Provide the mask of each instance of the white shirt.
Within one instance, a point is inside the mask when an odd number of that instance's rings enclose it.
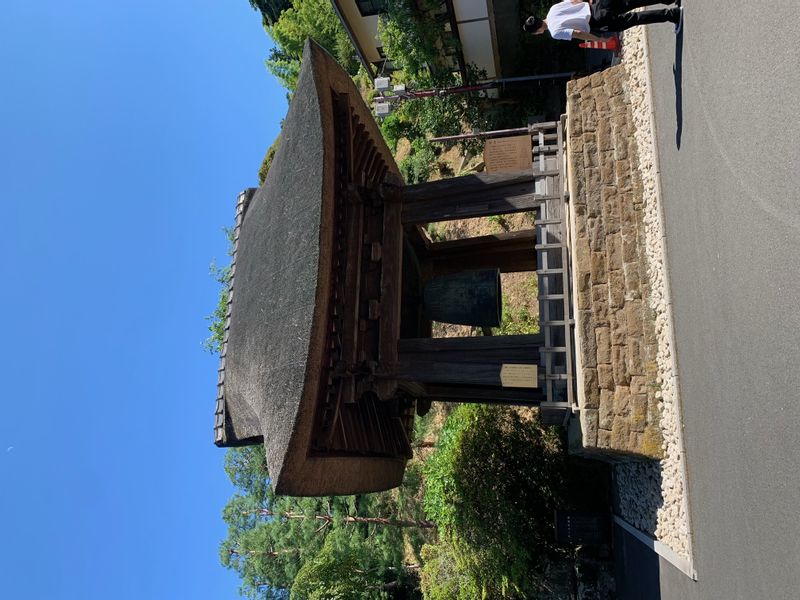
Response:
[[[569,0],[565,0],[552,6],[546,16],[547,26],[552,38],[559,40],[572,40],[572,30],[576,30],[587,33],[590,33],[589,21],[591,16],[590,5],[586,2],[581,2],[574,4]]]

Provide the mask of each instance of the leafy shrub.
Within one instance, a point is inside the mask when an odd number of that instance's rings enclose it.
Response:
[[[424,592],[426,600],[471,600],[481,597],[481,591],[477,588],[474,578],[470,577],[460,565],[454,549],[445,537],[436,544],[423,546],[422,552],[423,566],[421,572],[421,586]]]
[[[438,525],[441,538],[451,547],[433,557],[439,562],[428,568],[426,597],[435,597],[430,586],[432,571],[443,572],[450,561],[468,577],[468,585],[458,580],[458,590],[464,589],[464,599],[477,588],[487,597],[524,597],[537,591],[545,558],[557,551],[551,536],[553,511],[561,501],[564,485],[564,453],[556,430],[542,427],[536,420],[524,420],[511,408],[480,405],[461,405],[450,415],[443,430],[437,450],[425,466],[426,484],[424,507],[428,516]]]
[[[436,159],[436,153],[432,144],[424,138],[418,138],[413,140],[411,147],[411,154],[402,160],[398,166],[403,177],[408,184],[418,183],[427,181],[435,165]]]

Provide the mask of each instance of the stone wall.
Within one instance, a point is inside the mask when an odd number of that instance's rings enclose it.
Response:
[[[656,340],[650,307],[644,241],[642,184],[625,71],[619,66],[568,83],[568,151],[576,315],[580,416],[583,449],[590,454],[595,452],[661,458],[662,449],[657,392]]]

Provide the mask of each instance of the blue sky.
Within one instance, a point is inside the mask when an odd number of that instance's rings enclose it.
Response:
[[[258,166],[286,111],[285,93],[263,67],[270,43],[247,0],[142,0],[118,2],[3,0],[0,23],[0,249],[3,257],[1,306],[8,335],[0,353],[4,383],[0,424],[0,598],[4,600],[236,599],[239,580],[218,564],[218,543],[225,533],[219,513],[233,491],[222,469],[223,452],[211,444],[217,360],[200,348],[219,289],[208,273],[211,259],[225,259],[226,241],[221,229],[232,221],[237,191],[256,184]]]

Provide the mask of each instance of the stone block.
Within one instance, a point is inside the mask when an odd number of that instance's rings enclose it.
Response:
[[[622,191],[629,191],[631,188],[631,168],[628,161],[617,161],[614,163],[616,186]]]
[[[592,286],[592,312],[595,327],[609,325],[608,292],[608,288],[606,284],[596,284]]]
[[[642,376],[632,376],[630,383],[630,391],[632,395],[647,394],[647,382],[646,377]]]
[[[593,106],[594,91],[592,89],[589,81],[589,85],[583,87],[579,90],[580,100],[580,108],[584,110],[589,106]]]
[[[577,341],[582,353],[582,366],[592,368],[596,367],[596,342],[594,334],[594,327],[593,318],[591,310],[581,310],[579,314],[579,336]]]
[[[584,168],[590,168],[599,166],[598,159],[598,153],[595,134],[591,132],[583,133],[583,160]],[[586,124],[584,119],[584,121],[584,127]]]
[[[614,174],[614,157],[613,153],[608,153],[608,160],[600,161],[600,180],[606,185],[612,185],[616,187],[617,183],[616,177]]]
[[[587,216],[587,237],[589,246],[592,251],[599,252],[604,250],[605,231],[602,219],[599,215],[599,202],[595,202],[589,209],[590,215],[594,212],[594,216]]]
[[[588,190],[594,190],[598,188],[601,184],[601,180],[600,176],[599,169],[595,167],[589,167],[587,165],[584,171],[584,175],[588,194]]]
[[[609,295],[609,307],[612,309],[621,309],[625,304],[625,285],[624,274],[622,270],[611,271],[608,275]]]
[[[623,65],[620,65],[607,69],[603,72],[605,81],[604,82],[604,87],[606,94],[610,97],[619,96],[623,95],[623,81],[626,76],[624,70],[619,68]]]
[[[624,304],[626,328],[628,336],[643,336],[643,307],[642,300],[633,300]]]
[[[630,432],[630,427],[627,418],[616,417],[612,427],[610,447],[617,450],[624,451],[629,451],[627,445]]]
[[[618,417],[627,417],[630,413],[630,390],[628,386],[620,385],[615,387],[613,396],[614,414]]]
[[[658,427],[648,426],[644,433],[640,448],[640,453],[645,456],[656,459],[663,458],[663,451],[662,447],[663,439],[660,429]]]
[[[632,115],[627,112],[627,106],[623,118],[612,120],[612,131],[614,143],[627,146],[627,140],[632,137],[635,131],[631,123],[632,119]],[[631,168],[633,168],[632,160],[632,156],[629,155],[627,159],[631,164]],[[618,110],[615,114],[616,115],[622,114]]]
[[[620,204],[616,189],[611,186],[604,186],[601,195],[604,227],[607,235],[615,234],[619,232],[621,227],[621,221]]]
[[[608,151],[599,155],[600,177],[603,184],[616,187],[616,183],[615,164],[612,151]]]
[[[584,132],[595,132],[597,125],[597,116],[592,96],[588,95],[584,97],[585,89],[581,94],[581,109],[582,123]]]
[[[623,132],[628,128],[629,122],[628,108],[625,103],[624,100],[618,97],[612,97],[609,101],[611,105],[612,112],[611,119],[611,124],[613,129]]]
[[[596,72],[589,76],[589,81],[592,88],[599,88],[603,87],[605,81],[604,72]],[[595,94],[602,94],[602,90],[601,92],[594,91]]]
[[[612,361],[613,377],[615,386],[626,386],[630,380],[627,370],[626,346],[612,346]]]
[[[612,127],[612,135],[614,150],[614,156],[615,160],[628,160],[629,154],[629,145],[627,136],[623,135],[623,131]]]
[[[605,253],[601,252],[592,252],[590,260],[591,266],[591,277],[593,286],[601,283],[605,283],[608,281],[608,277],[606,269],[606,262]]]
[[[577,273],[589,273],[591,270],[591,252],[588,238],[584,235],[578,235],[576,240],[575,249],[573,254],[574,262],[574,268]]]
[[[579,92],[583,91],[591,86],[590,79],[589,77],[581,77],[581,78],[570,81],[570,84],[574,91]]]
[[[587,217],[586,198],[582,197],[579,202],[572,202],[572,209],[574,214],[576,234],[580,236],[587,236]],[[583,185],[582,179],[580,184]]]
[[[626,293],[625,294],[626,302],[635,299],[639,299],[642,297],[641,290],[641,285],[639,273],[639,266],[638,262],[628,262],[623,265],[623,269]]]
[[[602,205],[600,191],[598,186],[587,189],[586,196],[587,220],[587,229],[590,225],[588,218],[596,218],[602,215]]]
[[[632,191],[635,195],[637,199],[642,199],[643,187],[640,175],[639,176],[640,162],[638,154],[638,146],[634,136],[630,136],[627,146],[628,148],[628,159],[631,164],[631,169],[636,175],[632,182]]]
[[[620,309],[615,310],[611,310],[609,318],[611,341],[612,345],[623,345],[625,342],[625,329],[624,312]]]
[[[603,207],[604,212],[609,212],[611,207],[618,202],[618,191],[616,187],[612,185],[608,184],[603,184],[601,191],[601,200]]]
[[[632,430],[629,435],[628,441],[626,447],[628,452],[637,454],[641,454],[641,448],[644,437],[644,434],[636,431]]]
[[[608,100],[611,113],[612,127],[617,128],[624,128],[627,123],[628,116],[626,112],[627,106],[623,97],[619,96],[610,96]]]
[[[581,418],[583,445],[585,446],[594,447],[597,443],[597,439],[599,424],[599,419],[598,410],[594,409],[585,409],[581,411]]]
[[[644,343],[648,350],[648,360],[650,360],[650,355],[655,356],[655,350],[657,343],[657,339],[653,322],[652,320],[645,320],[644,329]],[[643,295],[647,294],[643,286],[642,291]],[[648,310],[647,315],[653,314],[651,310]]]
[[[622,246],[622,258],[623,262],[633,262],[638,260],[638,255],[639,251],[637,229],[636,225],[627,222],[623,219],[621,230]]]
[[[614,147],[611,126],[609,121],[604,118],[599,118],[597,123],[596,136],[597,144],[599,152],[613,152]]]
[[[589,270],[577,272],[576,276],[578,288],[576,296],[578,309],[582,311],[585,310],[591,310],[591,275]]]
[[[630,395],[630,422],[631,430],[638,432],[644,432],[647,424],[647,398],[646,394]]]
[[[622,242],[620,234],[611,235],[607,230],[607,234],[605,242],[606,248],[606,265],[608,271],[614,271],[623,269],[622,248]]]
[[[595,369],[584,367],[583,372],[584,407],[598,409],[600,402],[600,392],[597,379],[597,373]]]
[[[569,159],[573,167],[575,173],[581,172],[583,168],[583,149],[584,145],[581,119],[579,114],[570,118],[574,123],[574,128],[570,128],[569,141],[569,148],[570,154]]]
[[[598,432],[597,443],[597,447],[607,449],[612,447],[611,431],[607,430],[599,429]]]
[[[660,421],[660,417],[658,401],[655,397],[656,390],[655,385],[651,385],[647,394],[647,421],[648,425],[658,425]]]
[[[614,422],[614,411],[613,400],[608,390],[601,390],[601,396],[598,413],[598,425],[599,429],[611,430]]]
[[[598,364],[597,367],[598,384],[601,389],[601,395],[603,390],[609,391],[614,389],[613,367],[609,364]]]
[[[632,191],[621,192],[621,217],[623,224],[630,225],[637,227],[642,219],[641,210],[637,209],[637,199]]]
[[[629,375],[644,375],[644,349],[641,342],[641,338],[629,335],[626,344],[626,365]]]
[[[645,376],[649,382],[655,382],[658,376],[658,364],[654,361],[648,361],[645,366]]]
[[[596,284],[592,286],[591,294],[592,294],[592,302],[598,301],[601,302],[605,301],[606,303],[608,300],[608,284]]]
[[[597,327],[595,331],[597,354],[597,360],[598,364],[611,364],[611,352],[610,329],[609,327]]]
[[[595,105],[598,116],[599,117],[607,121],[607,118],[610,113],[610,107],[608,101],[608,96],[604,93],[596,93],[595,96]]]

